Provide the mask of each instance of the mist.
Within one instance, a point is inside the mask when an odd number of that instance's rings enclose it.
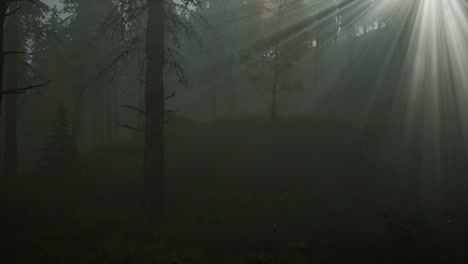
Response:
[[[30,0],[1,0],[0,100],[0,263],[423,263],[466,263],[468,259],[468,51],[468,2],[459,0]]]

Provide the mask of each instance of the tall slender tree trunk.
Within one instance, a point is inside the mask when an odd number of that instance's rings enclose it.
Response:
[[[81,124],[82,115],[83,107],[83,102],[82,93],[80,92],[75,98],[73,113],[72,126],[72,135],[74,142],[77,146],[79,146],[82,129]]]
[[[270,118],[271,123],[274,124],[276,123],[277,115],[277,97],[279,81],[280,69],[280,46],[281,37],[282,31],[281,33],[282,15],[283,2],[284,1],[280,0],[278,8],[278,23],[277,31],[278,29],[277,36],[275,41],[274,56],[274,61],[273,80],[271,101]]]
[[[9,178],[16,177],[17,173],[18,165],[17,157],[18,153],[17,146],[17,105],[16,96],[7,96],[6,99],[6,122],[4,145],[5,143],[4,168],[4,175]],[[14,70],[17,68],[12,65],[7,65],[7,85],[8,89],[15,89],[16,85],[12,86],[17,83],[17,71]]]
[[[17,97],[13,95],[6,97],[6,116],[5,141],[4,171],[6,177],[14,177],[17,175],[18,165],[17,154],[18,156],[17,143]],[[18,60],[15,55],[11,55],[6,61],[7,62],[6,71],[6,85],[8,90],[14,89],[18,89]],[[6,45],[9,50],[18,50],[19,45],[18,26],[18,16],[15,14],[10,17],[6,26],[9,34],[9,40]],[[11,4],[12,11],[16,8],[17,4]]]
[[[109,111],[110,113],[108,119],[108,134],[110,139],[109,141],[110,145],[118,140],[115,133],[116,129],[115,123],[118,121],[116,109],[115,107],[117,103],[117,99],[116,94],[118,89],[114,84],[111,89],[110,87],[109,94]]]
[[[76,86],[74,87],[74,91],[78,91],[74,97],[75,97],[73,109],[72,130],[72,136],[74,141],[77,146],[83,145],[83,142],[81,137],[84,132],[84,127],[82,123],[85,100],[84,98],[86,89],[85,90],[84,84],[80,81],[86,78],[84,70],[79,70],[79,79]],[[86,56],[82,56],[81,61],[80,59],[79,65],[88,65],[89,61]]]
[[[165,49],[164,44],[164,1],[147,1],[148,9],[146,53],[147,51],[147,66],[145,96],[146,118],[145,144],[144,159],[144,172],[146,191],[146,204],[148,212],[149,220],[155,220],[161,217],[163,212],[164,198],[164,175],[165,171],[164,164],[164,121],[165,111],[164,88],[164,53]]]
[[[211,87],[210,96],[210,111],[209,115],[211,116],[212,120],[216,120],[218,117],[218,88],[219,86],[215,85],[217,86]]]
[[[270,119],[273,125],[276,121],[277,117],[277,95],[279,76],[279,64],[278,66],[279,60],[279,41],[278,39],[276,44],[275,51],[274,68],[273,79],[273,83],[271,101],[271,106]]]
[[[398,37],[396,45],[396,59],[397,71],[396,75],[400,77],[399,82],[404,81],[404,83],[409,83],[410,77],[405,73],[405,69],[407,69],[412,65],[411,61],[415,59],[408,54],[409,48],[411,44],[412,29],[416,23],[417,15],[420,5],[420,1],[413,1],[408,12],[408,16],[404,22],[404,26]],[[409,135],[408,142],[412,142],[413,147],[408,150],[411,162],[407,166],[410,168],[407,168],[407,191],[406,195],[408,199],[412,200],[417,204],[421,202],[421,189],[422,179],[421,170],[422,154],[421,147],[423,143],[420,135],[423,133],[422,128],[422,123],[414,127],[418,128],[418,130]],[[420,121],[410,121],[413,122],[423,122],[419,120]],[[413,144],[417,142],[420,144]]]
[[[4,37],[4,27],[6,8],[6,0],[0,0],[0,120],[1,122],[2,104],[3,96],[2,98],[3,84],[3,78],[4,58],[4,51],[3,47]],[[4,153],[4,149],[2,143],[3,143],[2,139],[3,133],[2,135],[2,130],[0,127],[0,161],[3,161],[3,157],[2,154]],[[0,172],[4,171],[3,170],[2,162],[0,162]]]
[[[351,22],[354,22],[350,19],[348,23],[349,23],[348,30],[348,39],[347,37],[348,43],[349,43],[347,49],[349,50],[347,51],[348,57],[348,61],[347,59],[348,65],[348,69],[351,73],[354,68],[355,63],[354,60],[355,39],[354,24]]]
[[[114,120],[112,121],[117,121],[120,120],[119,108],[117,107],[120,105],[119,100],[119,92],[118,94],[119,88],[115,89],[112,97],[113,105],[112,107],[113,111]],[[113,124],[114,126],[112,130],[113,131],[113,135],[112,135],[114,142],[118,142],[120,140],[120,136],[119,132],[120,130],[115,127],[115,122]]]
[[[4,50],[3,46],[4,40],[4,32],[5,16],[7,7],[6,6],[6,0],[0,0],[0,115],[1,117],[2,107],[2,102],[3,98],[2,94],[3,88],[3,78],[4,58]]]
[[[97,94],[91,103],[90,106],[92,113],[92,131],[91,129],[92,137],[92,144],[93,142],[92,148],[94,149],[100,147],[100,121],[101,123],[99,112],[98,114],[96,105],[98,105],[99,99],[99,90]]]
[[[322,44],[322,22],[321,17],[319,13],[314,14],[316,17],[314,22],[315,24],[315,37],[316,45],[314,49],[313,57],[314,71],[314,78],[313,83],[315,87],[318,91],[321,87],[322,73],[322,55],[323,49],[321,48],[325,45]]]
[[[99,125],[100,125],[99,132],[99,139],[101,147],[106,145],[106,118],[107,106],[106,95],[106,91],[105,87],[101,89],[100,95],[100,99],[98,105],[96,106],[96,110],[97,110],[100,116],[100,120]]]
[[[111,108],[110,89],[110,85],[107,87],[105,87],[104,92],[103,100],[104,100],[103,104],[104,108],[103,110],[104,124],[104,133],[105,145],[110,145],[112,140],[111,129],[110,121],[111,123],[113,118],[112,116],[110,106]]]
[[[238,100],[236,92],[236,88],[234,82],[234,69],[233,71],[234,66],[233,57],[231,52],[228,52],[227,56],[229,61],[228,63],[230,66],[229,65],[228,75],[226,79],[227,97],[226,117],[231,118],[235,118],[237,114],[237,100]]]

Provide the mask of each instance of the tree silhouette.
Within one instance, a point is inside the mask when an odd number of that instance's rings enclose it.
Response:
[[[279,92],[295,92],[303,90],[303,84],[298,80],[294,80],[291,75],[295,65],[304,58],[304,54],[310,50],[313,37],[311,29],[315,26],[313,20],[304,22],[302,18],[298,20],[296,17],[301,17],[305,9],[311,11],[304,0],[277,0],[267,1],[259,0],[257,1],[248,2],[245,6],[251,20],[249,22],[248,36],[250,43],[248,48],[240,56],[240,62],[247,67],[248,75],[249,79],[254,82],[262,82],[267,83],[270,87],[271,100],[270,111],[270,120],[274,123],[277,118],[278,113],[277,104]]]
[[[54,123],[54,128],[51,134],[46,143],[45,147],[40,150],[45,152],[44,156],[39,162],[39,167],[54,166],[66,164],[71,163],[72,158],[77,156],[78,154],[77,148],[75,146],[72,139],[70,127],[71,123],[67,117],[65,108],[62,103],[57,107],[56,117]]]

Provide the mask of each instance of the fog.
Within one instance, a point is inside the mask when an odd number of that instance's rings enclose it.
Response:
[[[0,157],[1,263],[465,263],[468,259],[468,52],[468,2],[461,0],[247,0],[59,0],[7,1],[0,1],[3,49],[1,54]]]

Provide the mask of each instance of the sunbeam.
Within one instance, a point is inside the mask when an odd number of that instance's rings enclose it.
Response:
[[[261,263],[265,264],[338,263],[404,263],[449,264],[468,263],[468,0],[0,0],[0,207],[0,263]]]

